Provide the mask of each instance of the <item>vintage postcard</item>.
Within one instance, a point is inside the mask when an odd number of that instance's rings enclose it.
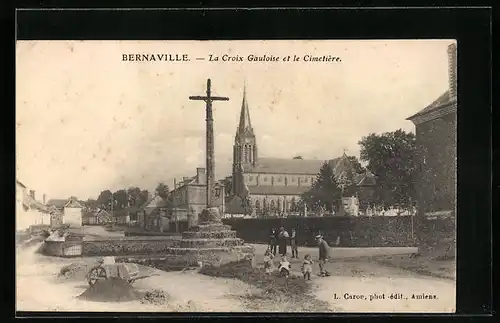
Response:
[[[456,312],[455,256],[457,65],[456,40],[280,40],[258,41],[17,41],[16,52],[16,311],[217,312],[445,313]]]

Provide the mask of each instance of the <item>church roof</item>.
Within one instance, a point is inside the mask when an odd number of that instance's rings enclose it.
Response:
[[[263,173],[286,174],[318,174],[321,167],[325,161],[321,160],[293,159],[277,158],[259,158],[257,163],[255,166],[249,165],[244,166],[244,173]]]
[[[311,187],[288,186],[248,186],[251,195],[300,195],[308,191]]]

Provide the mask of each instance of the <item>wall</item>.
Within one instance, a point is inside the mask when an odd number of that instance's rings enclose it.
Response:
[[[127,255],[141,255],[160,254],[165,252],[166,248],[173,247],[180,238],[179,236],[165,236],[157,237],[159,236],[149,237],[144,236],[140,237],[129,237],[118,239],[88,241],[84,241],[82,252],[83,256],[103,256],[112,255],[116,256]]]
[[[19,210],[20,211],[16,210],[16,230],[24,230],[28,228],[32,225],[50,225],[50,214],[41,212],[35,209],[30,209],[26,210],[22,205]]]
[[[64,210],[63,224],[68,224],[76,226],[82,226],[82,209],[80,208],[71,208],[67,207]]]
[[[341,247],[365,247],[414,246],[416,243],[416,235],[412,236],[412,217],[407,216],[403,217],[349,217],[329,217],[287,218],[241,219],[223,219],[224,223],[232,226],[232,229],[237,231],[237,236],[249,242],[267,243],[271,227],[279,228],[281,225],[291,232],[291,228],[296,228],[300,245],[316,245],[314,237],[321,231],[328,243],[333,244],[340,235]],[[414,233],[417,229],[417,224],[413,222]]]
[[[430,212],[449,210],[455,211],[456,187],[455,181],[456,177],[456,114],[453,113],[440,118],[429,121],[416,126],[416,134],[418,149],[420,153],[419,158],[420,171],[419,182],[417,186],[418,202],[418,209],[419,215]]]

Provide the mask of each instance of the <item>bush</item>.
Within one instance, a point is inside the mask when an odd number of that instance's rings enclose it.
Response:
[[[412,220],[410,216],[387,217],[345,217],[319,217],[297,218],[280,218],[272,219],[268,218],[254,219],[223,219],[224,224],[231,225],[232,229],[236,231],[239,238],[243,238],[246,242],[263,243],[268,243],[270,229],[273,227],[278,228],[282,226],[289,230],[296,227],[299,245],[315,245],[315,237],[320,231],[324,236],[326,241],[331,245],[335,244],[337,237],[340,237],[340,247],[380,247],[413,246],[415,241],[412,238]]]

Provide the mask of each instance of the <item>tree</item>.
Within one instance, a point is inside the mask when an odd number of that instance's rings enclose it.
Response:
[[[169,189],[168,185],[162,182],[160,182],[155,190],[155,192],[156,194],[164,199],[167,199],[169,195],[170,190]]]
[[[129,205],[132,206],[139,206],[142,204],[141,201],[141,191],[139,187],[132,187],[128,189],[127,188],[127,193]]]
[[[401,129],[396,131],[379,134],[371,134],[363,138],[358,142],[361,147],[360,157],[362,161],[368,162],[367,168],[377,177],[377,184],[375,194],[376,199],[380,202],[386,205],[391,205],[398,204],[404,207],[411,207],[411,200],[415,198],[415,194],[414,181],[416,173],[416,158],[415,160],[416,148],[415,135],[412,133],[407,133]]]
[[[142,205],[148,201],[150,197],[150,194],[148,190],[142,190],[140,196],[140,201],[139,205]]]
[[[90,198],[88,198],[84,203],[85,207],[92,210],[98,208],[100,206],[98,201],[94,199]]]
[[[317,177],[310,190],[306,192],[302,195],[302,199],[309,209],[313,210],[317,210],[322,207],[326,208],[327,211],[332,212],[339,204],[341,196],[341,191],[336,181],[332,167],[328,163],[324,163]]]
[[[127,207],[128,205],[128,198],[127,191],[123,189],[121,189],[112,194],[115,201],[115,206],[114,210],[121,210]]]
[[[110,190],[103,190],[99,195],[97,199],[98,206],[108,211],[111,209],[111,204],[110,204],[112,200],[113,194]]]

